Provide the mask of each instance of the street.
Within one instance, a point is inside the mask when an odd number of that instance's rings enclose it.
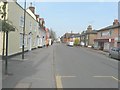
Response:
[[[9,59],[8,66],[8,72],[12,73],[13,74],[8,76],[3,74],[3,88],[118,88],[118,82],[120,81],[118,78],[118,60],[113,59],[109,58],[107,54],[105,55],[97,52],[97,50],[93,50],[88,48],[78,47],[70,47],[63,44],[56,43],[51,46],[43,48],[39,48],[26,53],[25,54],[25,60],[21,60],[21,55],[15,56]],[[4,71],[4,61],[3,63],[3,73]]]
[[[64,45],[60,45],[55,47],[55,52],[56,50],[55,56],[56,68],[56,72],[59,78],[58,77],[58,81],[61,80],[62,87],[65,88],[117,88],[118,86],[118,61],[113,59],[111,59],[107,56],[94,52],[93,52],[89,49],[77,47],[71,47]],[[58,87],[61,87],[61,85],[58,85]]]

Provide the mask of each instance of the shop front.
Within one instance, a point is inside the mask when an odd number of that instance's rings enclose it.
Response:
[[[110,51],[108,50],[112,47],[114,47],[114,39],[96,39],[94,40],[95,44],[96,45],[94,45],[96,49],[102,50],[105,51]]]

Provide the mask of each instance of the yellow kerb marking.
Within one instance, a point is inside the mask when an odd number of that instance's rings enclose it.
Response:
[[[57,75],[56,78],[56,82],[57,88],[63,88],[61,78],[62,77]]]

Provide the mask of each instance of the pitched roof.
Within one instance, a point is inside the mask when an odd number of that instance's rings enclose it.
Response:
[[[111,25],[106,27],[99,30],[98,29],[98,33],[99,31],[103,31],[116,28],[120,27],[120,24],[116,25]]]
[[[86,34],[97,34],[97,31],[99,30],[93,30],[90,32],[86,32]]]
[[[64,37],[65,36],[67,38],[69,38],[73,36],[75,37],[79,37],[81,35],[78,33],[65,33]]]

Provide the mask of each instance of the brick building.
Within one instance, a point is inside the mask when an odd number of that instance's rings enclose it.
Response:
[[[108,50],[112,47],[118,47],[119,45],[118,37],[119,33],[120,25],[117,19],[115,19],[113,23],[114,24],[107,27],[103,28],[99,30],[98,29],[97,38],[93,41],[95,42],[94,46],[97,50],[98,49],[106,51],[110,51]]]

